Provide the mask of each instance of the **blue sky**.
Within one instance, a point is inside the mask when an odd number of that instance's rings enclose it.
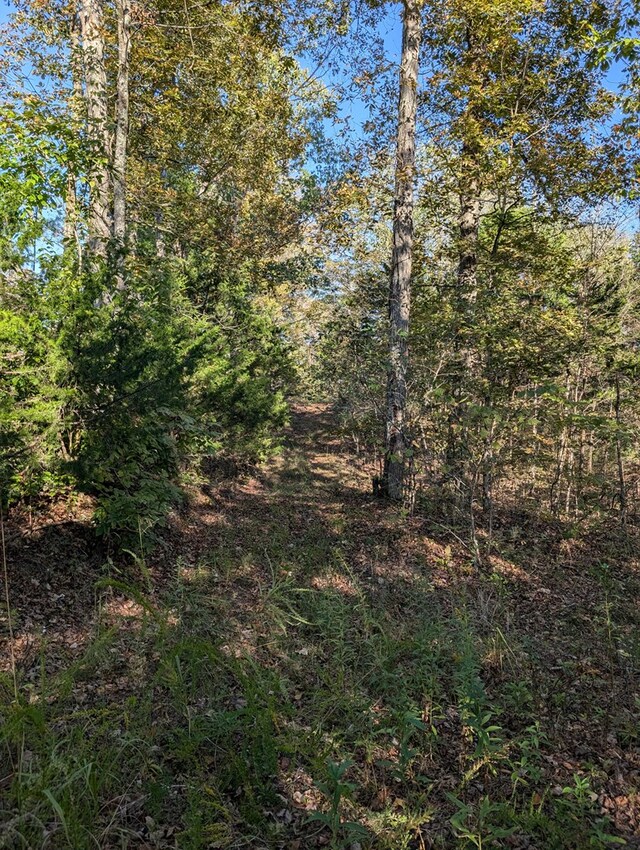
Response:
[[[385,52],[391,61],[399,62],[401,40],[400,3],[393,3],[388,6],[387,13],[378,26],[378,32],[384,43]],[[350,117],[356,126],[369,119],[369,110],[367,104],[356,97],[342,103],[340,109],[341,115]],[[613,66],[607,76],[607,86],[612,90],[616,90],[623,79],[623,68],[619,64]],[[5,23],[11,13],[11,3],[6,0],[0,0],[0,24]],[[333,82],[344,82],[346,75],[332,79],[328,73],[323,79],[329,85]]]
[[[389,60],[396,65],[399,61],[401,42],[400,3],[389,3],[386,12],[377,27],[378,35],[383,41],[385,53]],[[356,95],[340,101],[338,114],[341,118],[350,120],[351,133],[357,138],[362,136],[362,125],[371,118],[369,105]],[[334,83],[338,85],[348,82],[352,69],[347,67],[337,72],[331,72],[327,69],[321,69],[318,73],[326,85],[331,87]],[[616,92],[624,78],[624,69],[619,63],[613,65],[606,77],[606,86]],[[9,0],[0,0],[0,25],[7,22],[12,10]],[[329,120],[325,124],[325,131],[330,138],[336,136],[337,128],[333,127]],[[316,70],[316,60],[309,59],[306,63],[303,56],[302,61],[310,71]]]
[[[399,58],[401,35],[401,30],[399,12],[400,4],[392,4],[379,26],[378,31],[384,41],[385,49],[390,58],[395,59]],[[350,100],[341,105],[341,114],[345,116],[349,115],[356,125],[360,125],[370,117],[367,105],[363,101],[356,99]],[[6,0],[0,0],[0,25],[7,22],[13,9],[11,3]],[[329,75],[322,77],[326,83],[330,85],[332,81]],[[307,70],[313,70],[314,65],[310,59]],[[343,81],[347,78],[343,75],[341,80],[337,80],[337,82]]]

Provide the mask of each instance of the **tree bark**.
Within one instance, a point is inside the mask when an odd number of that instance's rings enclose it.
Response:
[[[478,292],[477,273],[477,258],[481,203],[481,189],[477,171],[475,151],[465,142],[462,147],[459,215],[458,220],[458,263],[456,279],[456,309],[453,344],[455,364],[453,395],[454,403],[449,420],[449,431],[446,452],[446,462],[448,473],[456,488],[463,492],[465,477],[464,448],[466,440],[466,425],[465,380],[477,374],[479,365],[477,351],[473,341],[474,315]]]
[[[407,377],[413,238],[413,189],[415,170],[415,147],[419,58],[421,35],[421,0],[405,0],[403,18],[403,31],[399,89],[392,258],[389,303],[389,365],[386,408],[385,461],[383,476],[384,490],[391,499],[400,500],[403,494],[405,459],[408,442],[406,429]]]
[[[477,136],[477,107],[468,104],[460,120],[460,127],[462,143],[459,166],[458,263],[456,278],[456,312],[453,333],[453,345],[455,360],[454,392],[454,405],[450,415],[446,462],[449,475],[460,495],[464,494],[467,475],[465,459],[465,448],[467,440],[467,406],[465,399],[467,380],[478,374],[479,365],[477,347],[474,343],[473,336],[475,306],[478,294],[477,267],[478,244],[481,208],[480,152]],[[480,63],[481,44],[477,41],[472,30],[472,24],[468,21],[465,37],[463,66],[473,68]]]
[[[130,0],[117,0],[118,60],[115,132],[113,166],[113,233],[116,250],[122,255],[125,246],[126,232],[126,168],[129,122],[129,69],[131,42],[131,21]]]
[[[477,298],[477,253],[481,205],[479,180],[477,174],[476,152],[465,142],[462,153],[462,184],[460,196],[459,233],[459,257],[457,275],[457,285],[462,333],[462,348],[467,357],[472,356],[468,349],[469,341],[465,338],[472,323],[473,306]]]
[[[110,202],[109,158],[110,144],[108,124],[107,76],[104,56],[105,52],[104,24],[102,0],[82,0],[80,15],[84,69],[86,105],[89,137],[92,143],[97,161],[91,186],[88,228],[89,234],[88,246],[90,251],[99,256],[106,256],[108,245],[112,235],[112,216]]]
[[[70,41],[71,55],[70,60],[73,90],[70,103],[71,114],[74,128],[79,132],[81,127],[83,94],[82,87],[82,47],[80,41],[80,20],[77,10],[73,4],[70,13]],[[78,226],[77,175],[76,164],[72,161],[68,161],[67,166],[65,200],[65,209],[63,231],[63,242],[66,249],[70,249],[72,245],[76,246],[78,270],[82,270],[82,245]]]
[[[615,410],[616,432],[616,456],[618,472],[618,492],[620,504],[620,521],[622,526],[626,523],[627,507],[626,487],[625,478],[622,446],[622,442],[620,434],[622,425],[621,408],[621,397],[620,376],[616,373],[615,382]]]
[[[462,130],[462,145],[460,163],[459,197],[460,201],[458,225],[459,231],[457,282],[458,310],[458,345],[462,355],[463,368],[466,369],[473,365],[474,354],[472,350],[471,333],[474,321],[473,313],[477,297],[477,260],[479,229],[481,209],[480,152],[478,143],[477,106],[469,105],[466,109],[460,125]],[[482,45],[476,38],[471,21],[467,21],[464,51],[466,65],[473,68],[480,62]]]

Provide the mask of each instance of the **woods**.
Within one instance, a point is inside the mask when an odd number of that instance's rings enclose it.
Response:
[[[0,482],[3,600],[0,621],[0,847],[56,848],[463,848],[553,850],[637,846],[640,839],[639,750],[640,592],[640,243],[638,234],[640,13],[636,0],[285,0],[17,0],[0,13]]]
[[[181,8],[162,8],[133,24],[129,4],[88,3],[81,6],[26,7],[20,14],[15,58],[8,49],[3,179],[9,214],[4,218],[5,437],[4,502],[52,495],[71,487],[95,496],[100,530],[116,536],[138,535],[138,524],[152,528],[175,498],[178,470],[191,453],[215,444],[240,442],[251,457],[259,457],[271,441],[267,431],[283,420],[282,392],[290,358],[277,321],[303,260],[296,244],[306,201],[289,173],[308,140],[305,124],[323,105],[315,95],[295,109],[288,97],[302,75],[277,46],[278,13],[252,15],[226,8],[195,20]],[[28,62],[45,75],[40,94],[13,88],[21,63]],[[236,59],[215,65],[220,52]],[[244,53],[254,57],[245,67]],[[210,107],[215,91],[219,105]],[[157,27],[152,14],[163,16]]]

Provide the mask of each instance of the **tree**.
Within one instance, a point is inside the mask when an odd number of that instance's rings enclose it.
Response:
[[[108,120],[108,85],[105,58],[105,26],[103,0],[81,0],[80,13],[85,97],[89,139],[92,145],[95,165],[91,180],[90,205],[88,225],[90,251],[101,256],[106,256],[113,230],[113,213],[111,205],[111,183],[109,170],[110,138]]]
[[[126,177],[129,124],[129,70],[131,46],[131,12],[129,0],[116,0],[118,54],[116,90],[116,112],[113,163],[113,235],[117,251],[124,252],[127,223],[126,216]]]
[[[1,83],[11,125],[0,149],[0,184],[6,191],[2,235],[2,267],[10,272],[1,289],[0,333],[20,373],[0,380],[1,437],[12,453],[7,469],[11,501],[68,486],[91,494],[98,530],[120,543],[153,528],[180,494],[179,478],[187,460],[223,450],[258,459],[275,447],[274,429],[286,419],[285,395],[293,380],[290,346],[282,326],[289,291],[303,284],[302,227],[316,190],[300,164],[328,100],[286,50],[282,10],[275,4],[186,4],[179,0],[162,0],[133,8],[128,0],[84,0],[79,7],[62,0],[47,5],[26,0],[13,20],[5,60],[19,80],[26,60],[34,71],[23,87]],[[31,366],[39,379],[25,383],[21,373]],[[32,340],[20,353],[20,332]]]
[[[405,459],[409,444],[406,428],[407,381],[413,238],[413,199],[415,168],[415,145],[418,91],[419,56],[421,35],[421,0],[406,0],[403,11],[402,48],[399,83],[392,254],[389,299],[389,366],[386,411],[385,464],[383,476],[383,489],[392,500],[402,499]]]

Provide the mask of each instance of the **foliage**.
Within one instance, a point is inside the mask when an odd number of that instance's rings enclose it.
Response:
[[[345,775],[353,763],[348,760],[337,763],[330,760],[326,763],[327,781],[317,783],[317,787],[326,797],[330,805],[329,812],[314,812],[310,819],[326,824],[329,828],[331,833],[332,846],[337,848],[351,845],[353,839],[366,835],[366,831],[360,824],[341,820],[341,804],[344,799],[349,799],[356,787],[353,783],[346,781]]]
[[[402,848],[606,848],[622,843],[619,814],[638,812],[617,771],[638,739],[638,635],[636,538],[640,495],[639,243],[627,217],[637,193],[638,64],[637,3],[593,0],[447,0],[426,5],[420,79],[405,504],[398,511],[365,495],[380,471],[387,373],[394,144],[391,135],[398,69],[385,44],[391,3],[326,0],[291,2],[156,0],[140,3],[21,0],[0,38],[0,496],[3,542],[7,507],[18,558],[2,558],[11,676],[0,676],[1,846],[86,850],[97,847],[269,847]],[[317,427],[318,408],[294,406],[299,423],[269,475],[216,490],[209,461],[231,458],[244,470],[278,452],[296,391],[330,403],[331,428]],[[95,531],[110,543],[74,561],[74,530],[21,524],[25,512],[69,516],[80,492],[93,507]],[[191,496],[195,504],[147,564],[145,550],[172,510]],[[114,225],[117,189],[125,209],[121,232]],[[616,66],[623,81],[615,92],[605,74]],[[56,609],[68,595],[69,622],[59,622]],[[47,615],[29,610],[35,587]],[[22,575],[23,594],[9,586],[9,573]]]
[[[95,500],[97,531],[126,546],[153,529],[181,495],[181,475],[200,457],[225,451],[256,461],[278,447],[275,430],[287,420],[285,398],[294,381],[290,346],[283,333],[283,301],[301,279],[295,264],[302,211],[309,208],[306,178],[298,180],[294,170],[310,137],[310,120],[327,102],[317,86],[294,107],[289,98],[291,88],[302,83],[302,71],[280,46],[282,21],[278,9],[219,8],[193,21],[180,3],[150,8],[138,22],[132,51],[131,124],[128,141],[128,243],[92,257],[89,210],[104,159],[86,122],[76,43],[79,19],[59,3],[46,10],[27,3],[12,21],[15,44],[5,43],[5,63],[19,77],[27,56],[39,81],[32,92],[6,87],[0,153],[0,188],[4,200],[1,239],[3,368],[2,385],[3,501],[51,496],[67,486],[87,493]],[[116,10],[104,5],[105,38],[116,37]],[[109,88],[117,86],[117,69],[107,49],[104,68]],[[182,38],[187,25],[192,40]],[[247,50],[256,61],[246,64]],[[216,60],[223,54],[234,62]]]
[[[518,553],[530,579],[523,592],[515,563],[505,564],[501,605],[486,609],[499,577],[474,574],[464,562],[462,545],[437,567],[438,587],[422,553],[443,541],[407,529],[399,517],[391,528],[397,549],[388,545],[390,517],[357,500],[345,511],[344,493],[318,464],[331,431],[308,432],[315,422],[308,420],[259,487],[249,488],[246,500],[231,499],[210,509],[217,525],[198,524],[188,534],[178,562],[167,552],[167,586],[141,582],[136,566],[121,560],[102,568],[119,576],[95,583],[82,555],[75,566],[87,587],[90,610],[97,592],[100,614],[82,633],[85,643],[72,653],[53,639],[19,676],[17,700],[9,676],[0,680],[0,743],[8,769],[0,825],[1,841],[82,850],[122,839],[200,849],[261,841],[266,848],[298,840],[303,844],[407,850],[420,839],[444,850],[509,846],[505,839],[566,850],[620,846],[620,821],[611,824],[600,804],[620,786],[607,768],[622,761],[626,730],[636,730],[638,709],[628,682],[638,677],[638,641],[623,667],[618,662],[601,687],[593,672],[612,662],[609,630],[584,626],[602,583],[607,588],[610,619],[629,640],[637,630],[636,577],[614,544],[610,566],[580,572],[585,591],[572,601],[575,619],[558,616],[575,584],[575,571],[535,563],[537,541],[529,539]],[[552,612],[531,623],[542,583],[553,583]],[[342,480],[350,474],[348,452],[330,456]],[[506,634],[510,646],[502,662],[494,655],[495,637]],[[615,802],[621,812],[635,804],[631,795]],[[58,590],[72,593],[61,574]]]

